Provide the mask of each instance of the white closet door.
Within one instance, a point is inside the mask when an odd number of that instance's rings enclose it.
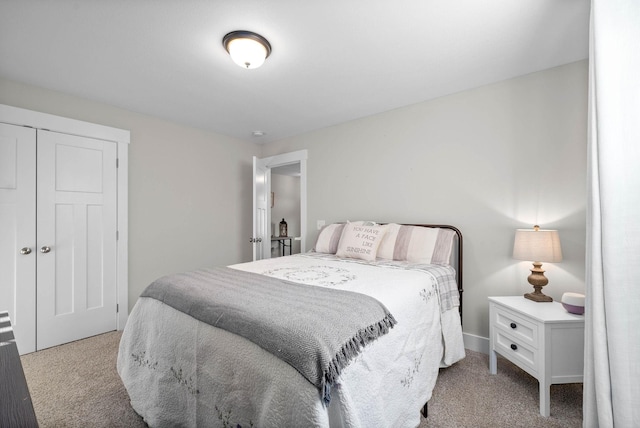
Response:
[[[21,354],[36,351],[36,315],[35,310],[36,288],[36,180],[35,162],[36,156],[36,131],[30,128],[0,123],[0,311],[8,310],[14,330],[17,347]]]
[[[116,329],[116,220],[117,183],[116,166],[117,145],[111,142],[38,130],[37,197],[38,208],[37,221],[38,238],[37,265],[37,348],[41,349]]]

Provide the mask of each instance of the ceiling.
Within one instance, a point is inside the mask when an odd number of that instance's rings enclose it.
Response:
[[[589,0],[334,0],[312,1],[288,0],[4,0],[0,1],[0,77],[66,93],[256,143],[266,143],[430,99],[587,58],[588,48]],[[224,34],[234,30],[250,30],[267,37],[274,51],[261,68],[246,71],[233,63],[221,43]],[[252,131],[264,131],[263,137],[252,137]]]

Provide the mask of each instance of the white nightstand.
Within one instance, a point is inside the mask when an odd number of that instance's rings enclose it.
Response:
[[[584,348],[584,316],[568,313],[559,302],[535,302],[520,296],[508,296],[504,297],[489,297],[490,307],[490,342],[489,365],[491,375],[497,373],[497,352],[527,372],[539,381],[540,412],[542,416],[550,416],[550,384],[583,383]]]

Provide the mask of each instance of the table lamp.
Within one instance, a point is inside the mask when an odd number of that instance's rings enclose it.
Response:
[[[543,262],[558,262],[562,261],[562,254],[558,230],[543,230],[537,225],[532,229],[516,229],[513,253],[513,258],[519,260],[532,261],[533,265],[531,273],[528,277],[528,282],[533,286],[534,290],[532,293],[526,293],[523,297],[538,302],[553,302],[552,298],[542,293],[541,288],[548,284],[548,280],[544,275],[544,271],[541,267]]]

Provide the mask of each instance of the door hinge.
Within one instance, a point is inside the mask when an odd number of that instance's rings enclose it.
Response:
[[[119,231],[116,231],[116,240],[119,240]]]
[[[116,313],[119,313],[119,304],[116,304]]]
[[[119,168],[119,158],[116,158],[116,168]]]

